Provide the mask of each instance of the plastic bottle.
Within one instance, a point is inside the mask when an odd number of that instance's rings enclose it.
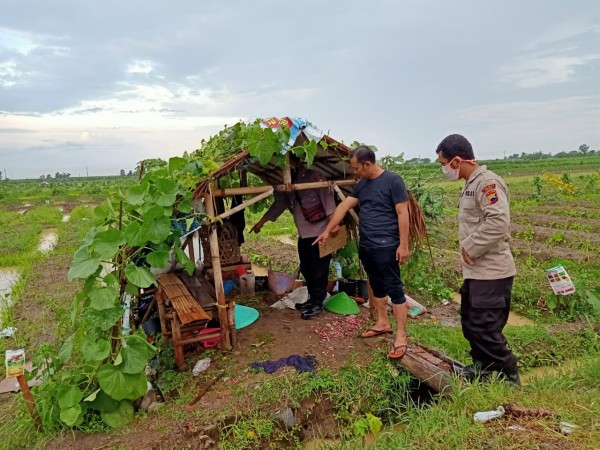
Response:
[[[490,411],[479,412],[475,413],[474,418],[476,422],[484,423],[491,420],[499,418],[503,416],[505,412],[504,406],[499,406],[496,410]]]

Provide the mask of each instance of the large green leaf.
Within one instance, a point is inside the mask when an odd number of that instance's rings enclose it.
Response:
[[[255,128],[248,133],[247,142],[248,148],[251,156],[258,158],[260,163],[264,165],[268,164],[273,155],[280,152],[282,144],[278,139],[276,134],[269,128],[265,129]]]
[[[175,171],[181,170],[187,163],[187,159],[180,157],[174,157],[170,158],[168,164],[169,170],[172,174]]]
[[[134,409],[131,401],[124,400],[119,402],[117,406],[113,411],[107,412],[101,412],[101,418],[106,424],[112,428],[119,428],[123,426],[128,424],[133,419],[134,415]]]
[[[73,386],[65,384],[59,386],[56,396],[60,408],[65,409],[77,405],[81,401],[83,397],[83,393],[77,386]]]
[[[166,207],[171,206],[175,203],[177,197],[178,189],[178,184],[172,180],[164,179],[159,179],[156,183],[155,187],[155,191],[152,195],[153,201],[158,205]]]
[[[126,344],[121,351],[123,359],[123,363],[119,366],[124,373],[133,374],[143,372],[145,367],[152,356],[154,354],[153,347],[138,336],[132,336],[127,339]]]
[[[150,253],[146,256],[146,260],[152,267],[160,269],[164,268],[167,263],[169,259],[170,253],[165,250],[157,250]]]
[[[130,222],[127,226],[124,231],[124,236],[128,244],[135,247],[143,246],[147,241],[144,236],[142,230],[142,225],[138,222]]]
[[[143,216],[143,222],[151,222],[158,218],[165,216],[170,217],[170,213],[168,213],[168,208],[162,207],[163,206],[152,205],[151,207],[144,211]]]
[[[145,395],[147,388],[147,381],[144,373],[130,374],[123,373],[119,367],[112,365],[103,365],[98,372],[98,378],[100,386],[109,396],[116,400],[121,400],[128,399],[133,400]]]
[[[102,225],[116,221],[117,216],[115,212],[114,208],[110,200],[106,199],[99,205],[94,209],[94,223],[98,225]]]
[[[168,237],[171,232],[171,222],[169,218],[163,215],[151,221],[144,220],[141,231],[143,238],[154,243],[159,243],[164,241]]]
[[[103,260],[108,260],[114,257],[120,246],[126,242],[123,232],[117,229],[110,229],[96,234],[93,243],[93,250],[98,253]]]
[[[116,286],[111,286],[105,287],[98,288],[90,292],[89,296],[90,300],[90,306],[94,309],[100,311],[113,308],[116,306],[119,292],[119,288]]]
[[[60,349],[57,356],[63,365],[67,363],[71,356],[74,342],[75,334],[73,334],[66,339]]]
[[[98,253],[93,251],[89,247],[85,246],[78,249],[75,254],[68,273],[68,280],[71,281],[75,278],[86,278],[95,273],[100,266],[102,259]]]
[[[178,211],[182,213],[187,214],[191,213],[192,209],[192,204],[191,199],[187,198],[178,203],[177,207]]]
[[[120,305],[113,307],[115,308],[99,311],[90,308],[87,312],[92,319],[95,325],[99,327],[101,330],[105,331],[111,328],[123,315],[124,308]]]
[[[132,186],[126,196],[127,202],[132,205],[139,206],[144,202],[144,198],[146,191],[144,187],[140,186]]]
[[[118,408],[119,402],[108,395],[103,391],[99,389],[95,393],[97,394],[89,400],[89,408],[102,412],[108,412],[113,411]],[[93,396],[89,396],[89,398]],[[88,401],[87,399],[84,401]]]
[[[177,245],[174,246],[174,251],[176,258],[177,262],[183,266],[186,271],[190,276],[193,274],[195,267],[194,262],[192,262],[185,252]]]
[[[74,426],[77,422],[82,411],[81,405],[78,404],[71,407],[65,408],[66,409],[61,408],[60,413],[60,417],[61,421],[65,423],[66,425],[70,427]]]
[[[315,156],[317,152],[317,145],[316,141],[312,140],[307,144],[305,146],[306,154],[305,158],[307,166],[307,167],[311,167],[312,164]]]
[[[128,264],[125,269],[125,275],[128,281],[141,288],[146,288],[156,283],[156,276],[147,269],[143,267],[138,267],[133,264]]]
[[[103,338],[94,339],[94,335],[82,341],[81,346],[81,351],[85,359],[89,361],[101,361],[108,357],[110,353],[111,347],[109,341]]]

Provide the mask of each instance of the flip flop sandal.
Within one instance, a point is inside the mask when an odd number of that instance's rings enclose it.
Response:
[[[394,332],[391,330],[386,330],[368,329],[359,336],[362,338],[369,338],[378,336],[380,335],[391,334]]]
[[[402,358],[405,354],[407,350],[409,345],[407,344],[403,344],[399,346],[393,346],[393,350],[388,353],[388,356],[392,359],[398,359]]]

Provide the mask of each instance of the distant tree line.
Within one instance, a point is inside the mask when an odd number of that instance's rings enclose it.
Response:
[[[561,158],[577,156],[591,156],[596,154],[600,154],[600,151],[596,150],[590,150],[589,146],[585,144],[580,145],[578,150],[566,151],[559,152],[555,154],[547,153],[540,151],[532,153],[528,153],[522,152],[520,155],[517,153],[507,156],[503,159],[537,160],[539,159],[550,158]]]

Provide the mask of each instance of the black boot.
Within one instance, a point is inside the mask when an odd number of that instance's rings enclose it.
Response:
[[[305,311],[309,309],[313,306],[313,302],[311,300],[310,295],[307,300],[305,302],[301,303],[295,303],[294,307],[296,308],[294,309],[301,311]]]
[[[516,368],[513,368],[509,369],[503,369],[499,371],[500,378],[512,383],[517,384],[515,385],[521,386],[521,381],[519,375],[518,369]]]
[[[462,367],[457,366],[453,366],[453,371],[467,381],[472,382],[478,379],[481,381],[485,381],[490,378],[493,372],[487,368],[479,361],[474,361],[473,364]]]
[[[318,316],[323,310],[322,300],[321,302],[316,302],[312,304],[310,308],[301,313],[301,318],[305,320],[309,320],[314,318]]]

